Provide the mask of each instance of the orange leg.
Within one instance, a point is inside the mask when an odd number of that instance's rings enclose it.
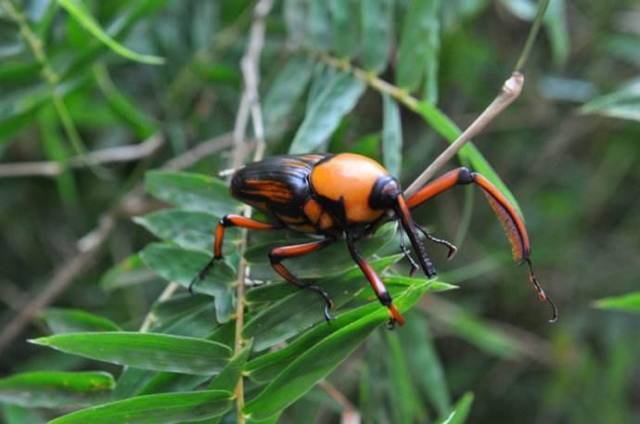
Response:
[[[527,262],[529,269],[529,279],[535,289],[540,300],[548,302],[551,306],[553,311],[552,321],[557,320],[557,310],[554,304],[546,295],[535,276],[530,258],[530,245],[528,233],[523,220],[509,200],[485,177],[466,168],[462,167],[450,171],[426,185],[406,200],[407,206],[412,209],[457,185],[476,184],[482,189],[491,207],[501,222],[512,248],[513,257],[516,262]]]
[[[254,230],[270,230],[283,228],[281,226],[274,224],[260,222],[240,215],[229,214],[221,218],[216,228],[213,249],[213,256],[206,265],[205,265],[191,282],[188,289],[192,293],[193,286],[205,278],[210,271],[216,260],[223,260],[222,250],[224,238],[225,230],[228,227],[239,227]]]
[[[270,262],[273,268],[283,279],[299,288],[311,290],[317,292],[325,301],[324,314],[325,318],[328,322],[331,318],[329,311],[333,306],[333,302],[327,292],[319,286],[309,283],[305,283],[295,276],[281,263],[284,259],[296,257],[304,255],[320,249],[335,241],[331,239],[325,239],[323,240],[288,246],[279,247],[272,249],[269,253]]]
[[[404,325],[405,321],[404,318],[393,304],[392,299],[384,284],[373,268],[362,257],[358,251],[351,236],[347,233],[347,245],[352,257],[359,267],[369,282],[381,304],[388,308],[391,316],[389,323],[391,329],[396,322],[400,325]]]

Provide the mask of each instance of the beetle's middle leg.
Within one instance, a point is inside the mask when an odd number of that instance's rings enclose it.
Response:
[[[317,292],[325,301],[324,313],[325,318],[328,322],[331,318],[329,311],[333,306],[333,302],[327,292],[319,286],[309,283],[305,283],[291,273],[281,262],[285,259],[304,255],[320,249],[335,241],[328,238],[323,240],[294,245],[288,246],[276,247],[269,252],[269,256],[272,267],[282,278],[300,288],[307,289]]]
[[[216,261],[223,259],[222,250],[225,231],[227,227],[237,227],[255,230],[270,230],[283,228],[281,225],[261,222],[241,215],[228,214],[221,218],[217,225],[215,233],[213,248],[213,256],[209,261],[198,273],[191,282],[188,288],[191,293],[194,285],[205,278],[210,271]]]

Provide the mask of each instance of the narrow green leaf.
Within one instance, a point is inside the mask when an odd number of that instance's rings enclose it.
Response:
[[[379,308],[360,319],[330,334],[294,360],[261,392],[245,405],[245,413],[249,415],[254,419],[261,419],[270,417],[282,410],[309,391],[318,381],[325,377],[343,361],[347,358],[352,351],[367,337],[370,332],[382,323],[388,320],[388,311],[384,308]],[[428,288],[428,280],[410,287],[401,295],[395,299],[396,306],[402,311],[406,311],[414,305]]]
[[[204,339],[160,334],[129,332],[98,332],[96,333],[74,333],[57,335],[30,340],[30,342],[48,347],[68,353],[116,364],[151,370],[177,372],[189,374],[203,374],[212,375],[217,373],[225,366],[230,354],[230,350],[227,346]]]
[[[474,345],[481,350],[489,354],[499,357],[512,359],[522,355],[522,345],[513,340],[510,336],[496,328],[491,326],[472,314],[465,312],[456,308],[445,316],[440,316],[435,314],[430,315],[436,320],[446,324],[449,329],[463,339]]]
[[[38,407],[48,408],[75,407],[87,405],[104,400],[115,385],[114,379],[110,374],[103,372],[69,372],[47,371],[45,372],[32,372],[14,375],[0,380],[0,402],[23,406],[31,408]]]
[[[620,310],[630,312],[640,312],[640,291],[632,292],[621,296],[609,297],[597,300],[594,304],[595,307],[601,309],[607,309]]]
[[[182,249],[169,244],[151,243],[140,253],[142,260],[157,274],[168,281],[176,282],[187,289],[193,280],[211,258],[211,254],[200,251]],[[236,278],[235,272],[225,261],[216,261],[205,279],[200,280],[192,289],[196,292],[214,296],[215,300],[216,316],[220,323],[228,321],[233,311],[232,302],[233,291],[231,286]]]
[[[311,348],[317,343],[329,335],[366,316],[377,310],[381,306],[374,303],[370,303],[365,305],[338,315],[330,324],[325,325],[321,324],[315,326],[285,347],[279,350],[262,354],[249,362],[246,367],[246,371],[251,379],[260,382],[264,382],[269,381],[274,378],[296,358]]]
[[[47,325],[54,334],[79,332],[98,331],[119,331],[120,329],[115,323],[108,319],[80,310],[74,309],[52,308],[48,308],[42,315]]]
[[[427,396],[434,406],[439,416],[443,417],[447,416],[451,408],[451,401],[443,367],[433,345],[432,340],[427,321],[421,314],[414,313],[407,316],[407,323],[400,335],[404,345],[412,347],[405,351],[408,363],[409,369],[421,369],[421,372],[412,374],[416,387],[420,387]]]
[[[213,235],[220,218],[207,212],[182,210],[176,209],[164,209],[143,216],[135,217],[134,222],[140,224],[157,237],[164,240],[169,240],[186,249],[190,249],[211,250],[213,243]],[[225,242],[224,247],[230,252],[237,250],[233,243],[239,234],[233,228],[229,228],[225,233]]]
[[[278,74],[266,95],[263,102],[265,132],[268,139],[274,139],[279,138],[290,125],[295,106],[302,95],[309,82],[315,64],[309,59],[302,57],[294,57],[289,60]]]
[[[244,332],[245,337],[251,337],[255,339],[255,350],[260,351],[290,338],[317,323],[323,324],[324,318],[323,313],[324,301],[317,293],[310,290],[299,290],[262,310],[245,325]],[[351,278],[338,278],[322,281],[318,283],[329,295],[338,309],[354,298],[361,289],[365,288],[366,281],[361,275],[352,275]]]
[[[323,278],[343,273],[346,269],[354,266],[354,262],[343,241],[338,241],[320,250],[304,256],[288,260],[284,263],[292,273],[300,278],[309,279]],[[258,244],[248,248],[244,256],[252,265],[252,275],[259,275],[263,278],[267,277],[271,279],[282,279],[272,271],[268,257],[269,251],[275,247],[309,241],[308,238],[303,240],[286,241],[282,240],[276,243]],[[358,246],[363,256],[368,257],[379,251],[390,243],[394,242],[396,227],[395,223],[388,223],[378,229],[374,235],[359,242]]]
[[[289,150],[292,154],[309,152],[320,149],[338,126],[343,116],[353,108],[365,89],[365,84],[348,73],[339,72],[333,75],[309,107],[305,117],[294,138]]]
[[[583,113],[598,114],[615,118],[640,121],[640,78],[636,78],[626,83],[621,87],[613,92],[596,98],[583,105],[579,112]]]
[[[222,181],[218,179],[199,174],[164,171],[149,171],[145,177],[145,189],[155,197],[166,202],[184,209],[208,212],[220,216],[238,211],[242,207],[240,203],[231,197],[227,185]]]
[[[62,164],[69,158],[70,154],[68,150],[65,146],[60,136],[60,130],[58,124],[58,120],[54,112],[54,109],[49,107],[42,110],[38,119],[44,150],[48,159],[58,162]],[[67,206],[76,206],[78,198],[77,187],[72,173],[67,168],[63,173],[56,177],[56,185],[61,198]]]
[[[94,74],[99,87],[104,95],[110,108],[116,116],[122,120],[140,139],[145,139],[150,137],[158,131],[158,126],[154,119],[146,114],[142,108],[135,104],[135,101],[118,89],[111,79],[106,68],[100,66],[95,68]]]
[[[231,392],[233,392],[241,376],[253,347],[253,341],[251,338],[240,352],[239,352],[232,357],[226,367],[211,382],[208,387],[209,390],[225,390]]]
[[[393,406],[391,412],[393,418],[393,422],[402,423],[407,423],[419,421],[423,421],[424,417],[416,416],[419,402],[412,386],[411,376],[402,346],[398,336],[396,333],[387,332],[385,335],[389,350],[386,357],[387,369],[390,385],[389,398]],[[424,363],[420,369],[425,369],[426,365]]]
[[[110,291],[142,283],[151,280],[155,278],[155,274],[145,266],[139,254],[135,254],[126,258],[112,267],[103,274],[99,283],[102,289],[106,291]]]
[[[358,22],[353,19],[357,16],[358,6],[357,2],[353,0],[329,0],[328,4],[331,17],[332,31],[331,29],[332,43],[332,50],[341,58],[349,58],[353,56],[357,48],[358,36],[359,29]]]
[[[4,419],[3,423],[8,424],[44,424],[48,421],[34,409],[17,406],[17,405],[6,404],[4,405],[0,405],[0,409],[2,412],[0,415],[0,420]]]
[[[100,26],[91,15],[84,5],[80,0],[58,0],[59,4],[80,24],[94,37],[117,54],[121,56],[138,62],[155,65],[164,63],[164,59],[160,57],[151,55],[146,55],[135,52],[127,48],[108,35]]]
[[[360,2],[361,8],[361,24],[362,28],[361,37],[362,53],[361,58],[364,68],[369,71],[376,73],[382,72],[386,67],[389,59],[391,43],[393,38],[393,34],[394,0],[370,0],[365,2]]]
[[[495,185],[509,200],[523,217],[522,212],[517,201],[511,192],[479,150],[472,143],[468,143],[458,152],[458,156],[462,161],[467,163],[477,172],[481,173]],[[434,105],[425,101],[420,101],[416,106],[416,112],[422,116],[429,125],[449,142],[453,142],[461,134],[460,130],[453,121],[452,121]]]
[[[467,392],[463,397],[459,399],[455,406],[453,411],[449,415],[446,419],[439,421],[439,424],[461,424],[465,423],[471,408],[474,398],[473,393]]]
[[[331,30],[329,12],[327,2],[326,0],[307,0],[308,8],[306,23],[305,39],[307,46],[312,48],[317,51],[324,51],[328,50],[331,43]]]
[[[397,85],[410,91],[417,89],[424,78],[425,82],[426,99],[433,104],[437,101],[437,77],[439,46],[440,42],[439,37],[440,30],[439,26],[438,13],[440,9],[440,0],[427,1],[419,0],[411,0],[405,15],[397,56],[397,68],[396,79]]]
[[[167,424],[215,417],[224,414],[231,406],[232,394],[226,391],[212,390],[206,391],[146,395],[110,403],[74,412],[51,421],[50,424],[84,424],[88,423],[97,424],[125,423],[130,424],[155,424],[160,423]]]
[[[401,177],[402,161],[402,149],[403,141],[401,120],[398,105],[390,96],[383,94],[383,132],[382,136],[383,156],[384,164],[391,174],[399,178]]]

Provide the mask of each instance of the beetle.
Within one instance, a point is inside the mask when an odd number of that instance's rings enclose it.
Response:
[[[411,210],[457,185],[475,184],[481,188],[493,210],[502,224],[511,245],[514,261],[528,264],[529,278],[540,300],[548,302],[552,308],[552,321],[557,320],[557,309],[538,282],[531,261],[529,236],[523,220],[509,200],[485,177],[464,167],[454,169],[425,185],[412,195],[405,197],[397,179],[375,160],[354,153],[324,154],[309,154],[276,156],[248,164],[234,172],[231,179],[230,190],[234,197],[266,214],[270,222],[263,222],[240,215],[230,214],[222,217],[216,227],[212,258],[193,280],[189,288],[206,276],[216,261],[223,260],[222,249],[226,228],[239,227],[251,230],[266,230],[289,229],[315,236],[314,240],[299,244],[276,247],[269,252],[271,267],[285,280],[298,287],[314,291],[324,300],[324,315],[328,321],[333,303],[327,292],[315,284],[303,281],[290,272],[282,261],[317,251],[339,239],[344,239],[351,256],[366,277],[381,304],[388,308],[391,328],[396,322],[401,326],[405,322],[381,279],[357,249],[357,241],[373,232],[382,223],[394,220],[399,221],[410,242],[417,257],[419,266],[428,278],[436,276],[436,270],[419,235],[420,232],[428,239],[448,246],[450,258],[457,249],[451,244],[432,236],[414,222]],[[402,250],[410,260],[415,270],[416,264],[402,242]]]

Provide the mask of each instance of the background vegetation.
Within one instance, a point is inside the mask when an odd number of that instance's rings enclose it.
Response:
[[[371,422],[639,422],[640,390],[638,315],[640,164],[640,10],[633,0],[601,2],[553,0],[525,70],[526,82],[523,96],[474,141],[481,152],[467,149],[459,159],[485,173],[497,172],[515,196],[529,227],[538,277],[560,308],[560,322],[547,325],[548,312],[527,287],[525,269],[513,266],[497,221],[473,189],[460,189],[420,209],[417,220],[461,249],[454,261],[447,262],[443,251],[432,248],[440,274],[438,281],[406,278],[408,267],[398,254],[398,239],[393,226],[383,228],[365,247],[408,316],[408,324],[391,333],[383,328],[387,312],[378,305],[360,274],[352,269],[343,246],[291,263],[293,269],[325,285],[338,302],[337,320],[326,326],[316,298],[276,282],[266,262],[266,247],[298,236],[251,234],[245,255],[251,271],[244,316],[243,346],[238,346],[235,303],[243,235],[230,232],[227,260],[190,297],[184,288],[210,254],[211,231],[219,215],[239,209],[216,174],[238,162],[251,160],[264,137],[267,155],[314,150],[359,152],[381,160],[407,185],[470,121],[493,99],[521,52],[537,4],[527,0],[372,0],[367,2],[306,0],[265,1],[162,1],[0,0],[0,166],[1,280],[0,385],[1,419],[8,423],[38,423],[97,404],[120,402],[69,415],[58,422],[236,422],[239,374],[244,372],[244,403],[251,422]],[[382,91],[375,75],[392,84]]]

